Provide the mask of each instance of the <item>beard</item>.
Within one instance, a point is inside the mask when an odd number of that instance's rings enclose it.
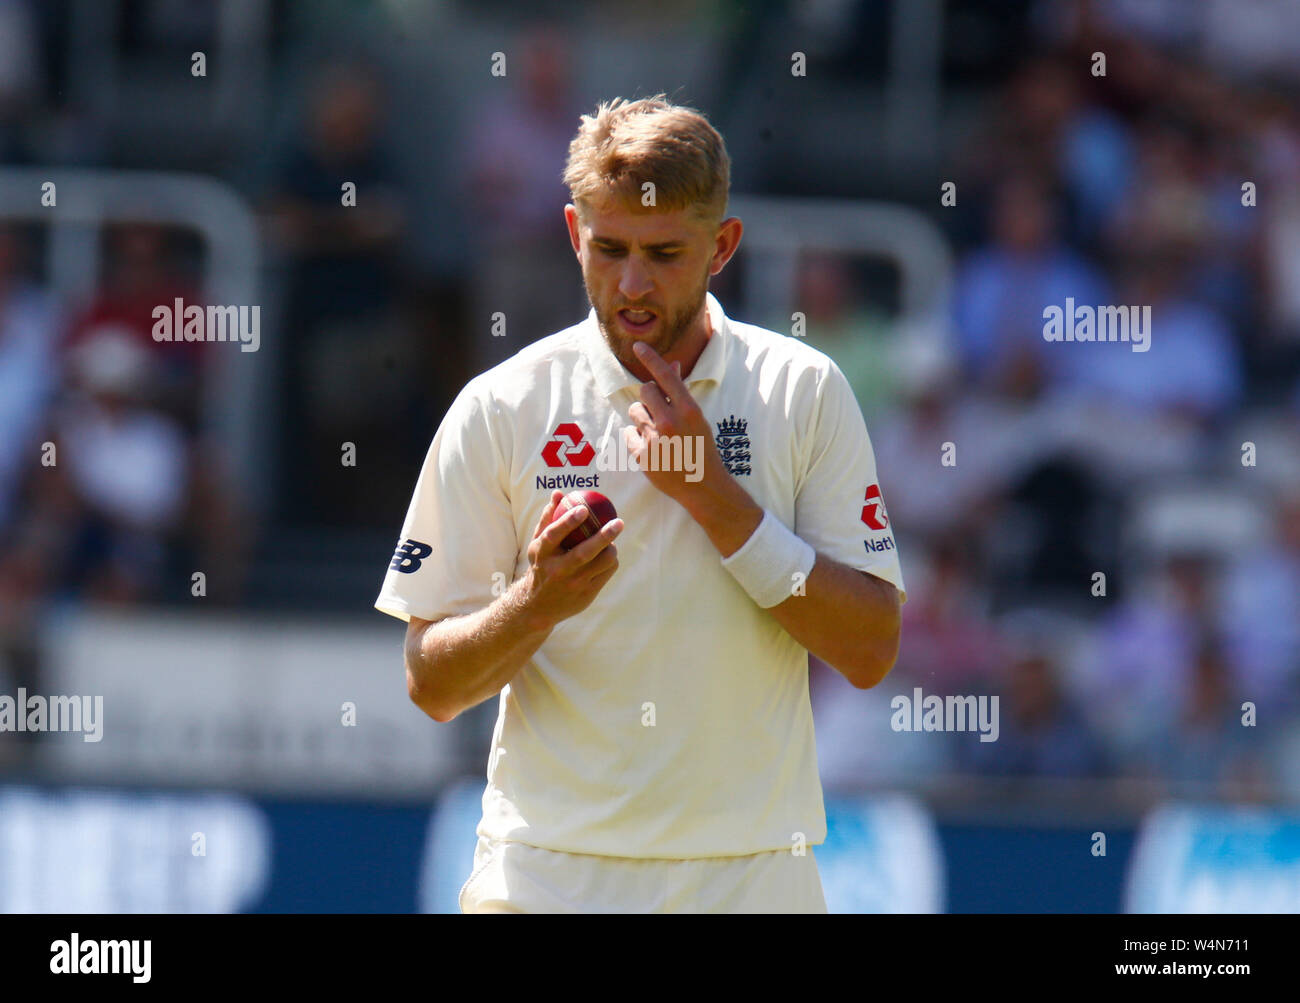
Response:
[[[637,337],[624,333],[618,325],[617,314],[626,304],[605,307],[597,305],[589,286],[586,287],[588,298],[596,312],[601,333],[613,353],[626,368],[631,369],[637,360],[631,350],[633,342],[639,340],[646,341],[660,356],[664,356],[680,342],[705,305],[709,277],[706,270],[697,288],[686,300],[684,305],[670,315],[666,315],[656,306],[647,304],[647,308],[653,309],[658,318],[658,333],[642,337]]]

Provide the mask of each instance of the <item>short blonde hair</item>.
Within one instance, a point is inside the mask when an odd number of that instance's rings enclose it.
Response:
[[[651,97],[629,102],[622,98],[600,104],[593,115],[583,115],[579,129],[571,143],[563,178],[578,209],[593,205],[622,204],[631,207],[641,207],[644,183],[651,182],[655,185],[655,209],[686,209],[704,220],[720,222],[727,206],[730,178],[730,163],[723,138],[698,110],[669,102],[664,93]]]

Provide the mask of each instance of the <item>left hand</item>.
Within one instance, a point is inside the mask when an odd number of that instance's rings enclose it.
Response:
[[[692,501],[703,497],[711,485],[716,490],[720,479],[730,477],[711,434],[708,422],[680,376],[680,363],[674,362],[671,366],[648,344],[638,341],[633,347],[634,352],[652,376],[652,381],[642,384],[639,401],[631,405],[627,415],[636,427],[624,430],[626,443],[646,475],[656,488],[689,509]],[[688,458],[695,470],[688,470],[684,461],[671,464],[682,468],[677,470],[650,469],[649,455],[664,465],[670,459]],[[660,439],[680,435],[682,449],[660,450]],[[703,473],[697,480],[687,480],[688,473],[695,477],[697,472]],[[687,453],[687,439],[693,440]]]

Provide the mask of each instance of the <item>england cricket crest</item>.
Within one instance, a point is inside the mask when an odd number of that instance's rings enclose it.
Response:
[[[728,471],[733,475],[751,475],[751,461],[750,442],[747,433],[747,420],[738,418],[733,414],[726,419],[716,423],[718,431],[715,442]]]

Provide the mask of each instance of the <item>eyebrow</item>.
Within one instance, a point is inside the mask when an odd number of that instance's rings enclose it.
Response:
[[[653,244],[643,245],[646,250],[659,251],[685,247],[687,242],[683,240],[670,240]],[[627,246],[625,242],[612,237],[593,235],[591,239],[592,243],[607,245],[620,248]]]

